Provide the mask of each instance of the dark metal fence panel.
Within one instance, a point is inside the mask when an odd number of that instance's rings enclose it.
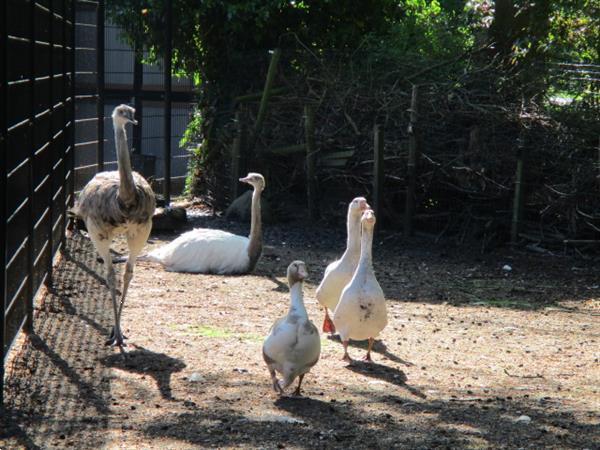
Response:
[[[107,19],[105,30],[105,115],[109,117],[114,107],[121,103],[128,103],[136,106],[136,114],[139,125],[131,131],[132,163],[135,170],[143,174],[152,184],[156,192],[163,192],[166,166],[170,165],[171,186],[170,193],[179,194],[182,190],[187,173],[189,154],[188,149],[180,147],[179,143],[190,120],[195,100],[195,89],[191,79],[182,77],[172,77],[172,105],[170,139],[170,162],[165,161],[165,141],[166,119],[165,98],[167,90],[165,83],[164,60],[151,65],[147,60],[148,54],[139,49],[138,55],[145,59],[143,64],[136,64],[136,50],[125,42],[121,35],[121,29],[113,24]],[[105,132],[105,170],[116,170],[116,164],[112,125],[107,120]]]
[[[8,92],[7,85],[8,76],[7,68],[8,64],[7,51],[7,24],[8,20],[7,15],[8,8],[5,2],[0,8],[0,34],[2,38],[0,40],[0,98],[5,99],[0,106],[0,254],[1,258],[0,265],[0,292],[2,292],[2,311],[4,311],[5,305],[6,273],[6,226],[7,180],[7,138],[6,134],[7,128],[7,116],[8,102],[6,101]],[[5,333],[6,328],[4,313],[0,319],[0,341],[3,358],[0,368],[0,408],[3,403],[4,357],[6,348],[4,343],[7,341]]]
[[[0,120],[1,138],[0,190],[2,194],[0,228],[0,251],[3,261],[0,271],[3,316],[0,333],[3,361],[19,330],[24,326],[26,331],[33,331],[33,301],[39,289],[51,281],[53,255],[60,249],[66,222],[66,207],[72,200],[70,189],[72,146],[70,139],[72,78],[70,66],[73,50],[73,10],[75,2],[70,0],[9,0],[2,3],[2,68],[1,89],[3,102]]]

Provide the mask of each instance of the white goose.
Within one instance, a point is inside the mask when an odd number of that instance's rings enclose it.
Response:
[[[287,315],[277,320],[272,327],[269,335],[263,343],[263,356],[271,376],[274,390],[280,394],[299,376],[299,383],[293,395],[300,395],[300,387],[305,374],[317,363],[320,355],[320,338],[318,330],[308,317],[303,300],[303,281],[307,276],[306,264],[301,261],[294,261],[288,267],[287,272],[288,282],[290,287],[291,305]],[[276,376],[276,371],[284,376],[280,382]]]
[[[369,207],[368,203],[364,197],[357,197],[350,202],[347,215],[347,246],[345,251],[341,258],[328,265],[325,271],[324,276],[316,292],[316,297],[318,301],[324,308],[325,312],[325,316],[323,324],[323,332],[335,333],[335,327],[328,314],[328,309],[335,310],[341,295],[343,289],[350,281],[355,271],[360,255],[360,222],[362,213]]]
[[[149,253],[145,259],[161,263],[169,271],[198,273],[235,274],[249,273],[253,270],[262,252],[262,231],[260,201],[260,197],[265,185],[264,177],[257,173],[250,173],[244,178],[240,178],[240,181],[252,185],[254,189],[252,197],[250,237],[239,236],[222,230],[208,229],[197,229],[184,233],[173,241]]]
[[[363,213],[361,220],[362,230],[360,260],[351,281],[344,289],[341,295],[340,300],[334,312],[333,321],[339,332],[344,348],[344,360],[351,361],[347,350],[349,339],[360,340],[368,339],[368,349],[364,359],[371,362],[371,351],[374,340],[387,324],[387,310],[383,292],[374,274],[372,262],[372,249],[373,231],[376,220],[373,210],[368,210]]]

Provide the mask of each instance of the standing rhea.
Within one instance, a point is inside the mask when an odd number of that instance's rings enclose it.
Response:
[[[303,378],[318,361],[320,354],[320,337],[317,329],[309,319],[303,301],[303,281],[307,276],[306,264],[301,261],[294,261],[288,266],[287,275],[290,288],[291,305],[287,315],[277,320],[272,327],[263,345],[263,356],[271,376],[274,390],[280,394],[293,382],[295,378],[299,376],[299,383],[293,395],[300,395],[300,389]],[[283,379],[279,381],[276,375],[276,371],[283,375]]]
[[[127,105],[119,105],[114,110],[112,115],[115,137],[118,171],[100,172],[84,187],[72,212],[85,222],[90,238],[107,267],[107,281],[112,299],[115,323],[109,338],[106,342],[107,345],[117,345],[122,352],[124,344],[120,324],[120,318],[136,259],[146,242],[152,227],[152,218],[155,208],[155,196],[150,186],[142,176],[132,171],[125,128],[127,123],[138,124],[134,117],[135,110]],[[123,286],[120,304],[117,303],[116,281],[115,272],[110,254],[110,245],[115,234],[125,234],[129,251],[129,255],[123,277]]]
[[[372,262],[372,249],[373,231],[376,220],[372,210],[368,210],[363,213],[361,220],[362,230],[360,260],[351,281],[344,289],[341,295],[340,300],[334,312],[333,320],[339,332],[344,348],[343,360],[352,361],[347,350],[350,339],[359,340],[368,339],[368,349],[364,359],[371,362],[371,351],[374,340],[387,324],[387,310],[383,292],[374,274]]]
[[[262,231],[260,198],[265,185],[264,177],[257,173],[249,173],[245,178],[240,178],[240,182],[249,183],[253,188],[251,211],[251,225],[249,237],[240,236],[221,230],[198,228],[185,233],[169,243],[149,253],[147,259],[161,263],[168,271],[198,273],[237,274],[249,273],[253,270],[262,252]]]
[[[361,226],[360,222],[362,214],[369,206],[365,198],[361,197],[357,197],[351,201],[348,207],[347,220],[347,247],[341,258],[328,265],[325,271],[324,276],[316,292],[316,297],[319,303],[324,307],[325,315],[323,326],[323,332],[335,333],[335,327],[328,314],[328,309],[334,311],[339,300],[341,293],[344,288],[350,281],[358,263],[360,252]]]

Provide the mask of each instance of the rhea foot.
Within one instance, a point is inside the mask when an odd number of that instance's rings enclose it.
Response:
[[[371,357],[370,352],[366,352],[368,353],[362,358],[363,361],[368,362],[373,362]]]
[[[105,341],[105,345],[108,346],[119,346],[120,349],[123,353],[123,348],[124,346],[125,348],[126,344],[123,340],[128,338],[121,333],[117,336],[115,332],[115,328],[113,327],[110,334],[108,339]]]

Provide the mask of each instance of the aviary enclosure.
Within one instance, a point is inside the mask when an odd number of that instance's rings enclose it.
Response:
[[[493,46],[476,38],[469,48],[442,60],[399,57],[394,47],[315,48],[299,31],[280,34],[267,49],[242,51],[229,61],[226,78],[235,82],[215,100],[182,75],[181,24],[195,13],[177,0],[134,4],[149,37],[158,34],[144,20],[160,20],[159,43],[153,48],[133,44],[131,28],[119,18],[117,2],[78,0],[8,0],[2,4],[0,207],[2,338],[0,448],[82,447],[149,448],[247,447],[254,448],[431,448],[510,447],[593,448],[599,440],[598,394],[598,284],[594,266],[600,241],[600,188],[599,65],[555,58],[533,62],[524,73],[508,73],[489,56]],[[143,258],[137,263],[123,314],[123,329],[129,340],[125,358],[102,344],[112,325],[112,306],[103,263],[86,235],[69,227],[68,213],[82,188],[97,172],[117,169],[111,113],[121,102],[135,107],[138,125],[129,131],[132,167],[150,181],[160,206],[186,207],[188,222],[156,226],[145,249],[148,253],[195,226],[247,235],[250,219],[237,222],[221,212],[243,192],[239,179],[251,171],[265,175],[262,255],[252,275],[233,276],[172,273]],[[320,333],[321,358],[305,379],[303,399],[274,395],[260,348],[274,320],[288,310],[286,268],[294,260],[305,260],[304,302],[309,316],[321,330],[317,287],[328,264],[342,255],[346,241],[344,221],[349,200],[365,195],[378,220],[373,245],[374,272],[386,297],[388,324],[373,346],[373,362],[343,363],[340,337]],[[356,357],[367,348],[364,342],[350,342],[350,354]],[[112,251],[119,256],[128,253],[125,240],[116,240]],[[506,4],[480,1],[468,5]],[[527,10],[529,2],[512,2]]]

